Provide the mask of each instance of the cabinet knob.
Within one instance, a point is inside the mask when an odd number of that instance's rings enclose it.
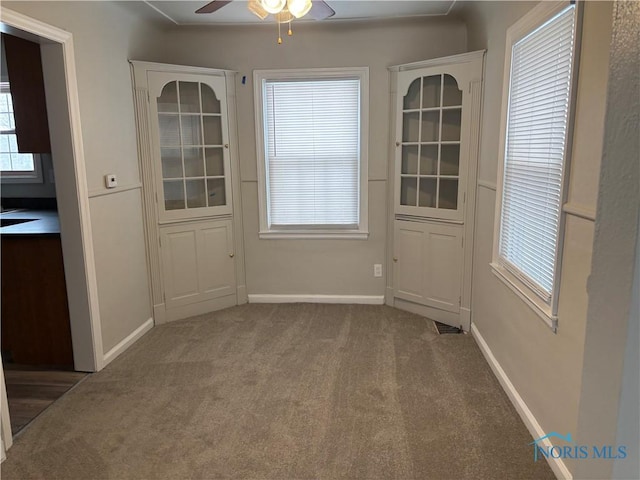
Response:
[[[232,258],[234,257],[234,253],[229,253],[229,257]]]
[[[224,148],[229,149],[229,144],[224,144]]]
[[[393,261],[396,262],[398,261],[398,258],[397,257],[393,257]]]
[[[396,142],[396,146],[400,146],[401,144],[401,142],[397,141]]]

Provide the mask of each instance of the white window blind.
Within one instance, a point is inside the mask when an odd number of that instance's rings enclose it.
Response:
[[[354,228],[359,224],[360,172],[360,78],[332,78],[313,80],[265,80],[264,85],[264,127],[266,162],[267,211],[269,226],[289,226]]]
[[[506,135],[499,249],[500,262],[511,272],[533,289],[546,303],[550,303],[554,287],[561,212],[563,173],[565,162],[575,35],[575,6],[571,5],[513,45]]]

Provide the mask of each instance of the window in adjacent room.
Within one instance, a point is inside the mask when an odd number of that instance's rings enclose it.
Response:
[[[576,6],[567,2],[543,2],[508,31],[503,114],[501,153],[501,168],[497,198],[496,234],[494,238],[493,268],[495,273],[513,289],[555,330],[556,326],[557,295],[563,226],[562,210],[564,178],[570,149],[570,134],[573,80],[575,65],[577,18]]]
[[[0,168],[3,182],[37,182],[42,181],[41,172],[39,166],[39,159],[34,154],[28,153],[18,153],[17,138],[15,132],[15,124],[12,99],[8,82],[0,82]]]
[[[257,145],[259,169],[260,233],[262,237],[367,238],[367,134],[368,68],[282,71],[258,71],[254,72],[256,107]]]

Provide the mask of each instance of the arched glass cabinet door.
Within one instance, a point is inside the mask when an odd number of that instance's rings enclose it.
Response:
[[[430,75],[417,76],[409,84],[404,95],[399,95],[399,128],[397,146],[397,213],[447,219],[462,219],[462,162],[463,94],[454,76],[444,73]]]
[[[231,213],[229,153],[224,78],[205,79],[195,76],[150,72],[151,111],[156,123],[154,146],[157,160],[156,179],[160,217],[166,219],[192,218]]]

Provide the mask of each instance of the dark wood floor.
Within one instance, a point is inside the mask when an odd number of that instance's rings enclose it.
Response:
[[[17,433],[48,407],[87,375],[86,373],[70,371],[56,370],[10,364],[4,364],[4,371],[12,430],[13,436]]]

